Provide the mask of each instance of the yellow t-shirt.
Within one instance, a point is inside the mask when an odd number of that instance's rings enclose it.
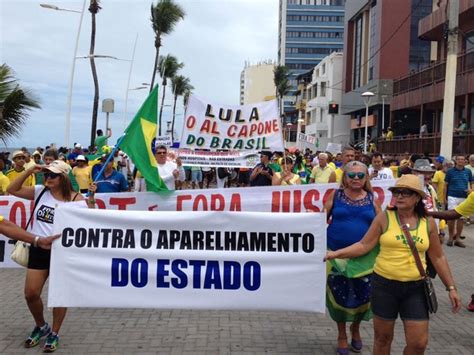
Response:
[[[336,182],[340,184],[342,180],[343,173],[343,169],[342,168],[338,168],[335,170],[336,178]]]
[[[399,167],[397,166],[391,166],[389,167],[392,172],[394,178],[396,179],[400,176],[398,176]]]
[[[92,182],[91,175],[91,169],[89,166],[83,167],[85,168],[80,168],[76,166],[72,169],[72,173],[76,179],[80,189],[88,189]]]
[[[432,179],[432,183],[437,183],[437,186],[436,190],[438,197],[439,201],[444,201],[445,183],[445,178],[446,174],[443,170],[440,170],[436,171]]]
[[[312,179],[316,180],[313,182],[318,183],[328,183],[330,177],[333,172],[333,169],[328,165],[324,168],[319,167],[321,166],[317,166],[312,169],[311,175],[311,179]]]
[[[474,214],[474,192],[471,192],[465,200],[454,209],[456,212],[463,216],[467,217]]]
[[[337,168],[334,162],[329,162],[327,165],[331,167],[333,170],[334,172]]]
[[[6,176],[0,171],[0,195],[5,195],[6,193],[6,191],[10,183],[10,181],[8,177]]]
[[[388,131],[386,136],[386,140],[393,140],[394,134],[394,132],[392,131]]]
[[[26,170],[24,169],[20,171],[16,171],[15,169],[9,169],[11,170],[7,171],[5,175],[7,176],[11,183],[14,180]],[[34,174],[31,174],[24,182],[22,185],[24,187],[34,187],[35,185],[35,178]]]
[[[386,213],[388,220],[388,225],[386,230],[380,237],[379,241],[380,247],[380,251],[375,261],[374,272],[387,279],[405,282],[420,280],[421,276],[415,262],[413,255],[402,231],[396,211],[387,210]],[[426,263],[425,254],[429,247],[429,230],[427,218],[421,218],[415,228],[409,229],[420,257],[423,266],[426,270]]]
[[[282,180],[281,183],[282,186],[291,185],[299,184],[302,182],[298,180],[300,178],[298,174],[293,174],[293,175],[288,184],[286,181]],[[275,172],[277,173],[274,173],[276,177],[280,179],[281,177],[281,173],[279,172]]]
[[[0,216],[0,221],[1,223],[4,219],[4,218],[1,214]]]

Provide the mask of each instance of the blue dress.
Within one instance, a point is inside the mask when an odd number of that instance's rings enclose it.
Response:
[[[369,228],[376,214],[373,202],[373,194],[368,192],[366,197],[362,199],[354,201],[347,197],[342,189],[336,192],[334,198],[333,207],[331,212],[332,220],[327,231],[327,237],[328,249],[334,251],[351,245],[361,240]],[[349,322],[365,320],[368,321],[373,317],[370,308],[370,275],[354,278],[349,278],[342,274],[334,267],[330,267],[328,263],[327,291],[326,296],[329,313],[332,319],[337,322]]]

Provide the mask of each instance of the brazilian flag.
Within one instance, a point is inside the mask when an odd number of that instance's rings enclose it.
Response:
[[[160,192],[169,190],[159,174],[156,160],[152,150],[157,131],[158,84],[156,85],[137,113],[136,115],[125,131],[125,136],[120,144],[121,149],[128,155],[144,178],[146,182],[148,191]]]

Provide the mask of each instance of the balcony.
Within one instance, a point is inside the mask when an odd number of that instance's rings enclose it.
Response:
[[[446,21],[446,11],[447,1],[443,1],[440,7],[429,15],[422,19],[419,23],[418,33],[419,37],[428,40],[436,41],[442,39],[443,35],[443,28]],[[472,23],[472,18],[474,18],[474,0],[459,0],[459,22],[461,30],[465,31],[464,25],[470,22]]]
[[[420,137],[416,134],[401,136],[395,136],[393,140],[389,141],[380,138],[377,143],[377,149],[387,155],[397,155],[402,154],[407,151],[414,154],[422,154],[427,151],[431,154],[438,154],[440,150],[441,134],[439,133],[435,133]],[[474,131],[470,130],[462,133],[455,133],[453,139],[453,154],[466,154],[466,152],[474,152]]]
[[[442,61],[434,64],[420,71],[394,81],[393,86],[393,99],[391,103],[391,110],[394,111],[406,108],[415,107],[425,103],[433,102],[443,100],[444,94],[444,84],[446,68],[446,62]],[[457,65],[456,92],[456,96],[474,93],[474,51],[470,51],[459,55]]]

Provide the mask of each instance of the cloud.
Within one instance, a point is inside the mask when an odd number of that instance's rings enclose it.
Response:
[[[173,33],[163,38],[163,46],[160,50],[161,54],[171,53],[186,65],[180,73],[189,77],[196,93],[219,102],[237,104],[239,99],[240,73],[246,61],[256,62],[268,59],[276,59],[278,32],[278,0],[183,0],[179,2],[186,11],[185,20],[178,23]],[[9,147],[46,145],[52,142],[63,143],[69,79],[72,65],[74,46],[79,20],[79,14],[42,9],[36,0],[3,0],[0,5],[0,24],[2,61],[11,66],[23,84],[34,91],[41,101],[42,109],[33,111],[21,137],[8,141]],[[138,39],[130,84],[131,88],[139,86],[144,82],[150,82],[155,54],[154,37],[150,24],[150,0],[134,0],[130,1],[102,1],[102,9],[97,16],[97,27],[95,53],[114,56],[124,59],[131,59],[134,42],[138,33]],[[77,58],[76,63],[72,101],[71,144],[77,140],[86,146],[89,142],[91,115],[94,90],[89,60]],[[118,61],[107,59],[96,59],[100,89],[100,100],[112,97],[115,101],[115,113],[111,114],[110,123],[116,139],[123,130],[125,119],[124,115],[126,88],[131,61]],[[91,17],[87,9],[87,0],[77,55],[85,55],[89,52]],[[148,90],[129,91],[126,118],[129,122],[147,96]],[[83,1],[52,1],[59,6],[66,8],[80,10]],[[181,99],[178,105],[177,132],[181,129],[183,109]],[[99,128],[105,128],[105,113],[99,112]],[[171,116],[171,107],[164,107],[164,115],[168,121]],[[171,90],[167,89],[166,103],[172,103]]]

